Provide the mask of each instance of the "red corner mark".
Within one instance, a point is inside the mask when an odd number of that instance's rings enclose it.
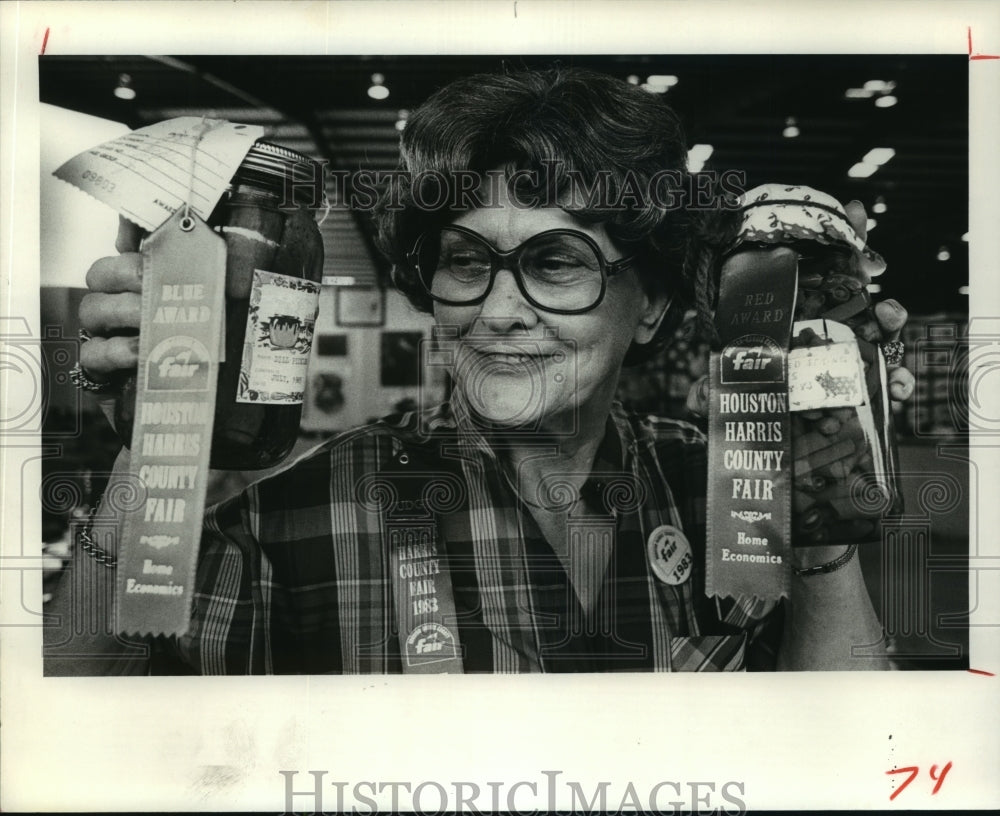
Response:
[[[991,672],[983,670],[973,669],[968,669],[966,672],[980,675],[993,677],[995,674]]]
[[[49,38],[50,29],[47,27],[45,30],[41,47],[40,55],[44,55],[46,50],[48,38]]]
[[[971,27],[967,27],[968,48],[969,60],[1000,59],[1000,55],[973,54],[972,40]]]

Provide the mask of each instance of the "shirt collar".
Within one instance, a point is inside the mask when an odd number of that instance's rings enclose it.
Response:
[[[418,434],[428,442],[440,442],[443,436],[448,438],[448,444],[453,444],[457,447],[474,451],[491,459],[495,459],[496,455],[474,418],[461,390],[456,388],[452,392],[450,400],[432,408],[418,415]]]

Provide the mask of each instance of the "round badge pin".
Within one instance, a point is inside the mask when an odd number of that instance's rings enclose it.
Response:
[[[650,534],[647,544],[647,551],[650,567],[657,578],[667,584],[676,586],[685,582],[691,575],[694,561],[693,552],[690,544],[682,531],[674,525],[660,525]]]

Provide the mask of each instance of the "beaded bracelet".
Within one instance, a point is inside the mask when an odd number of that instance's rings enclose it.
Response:
[[[117,559],[99,546],[93,541],[92,534],[95,516],[103,499],[103,495],[91,510],[86,525],[80,529],[77,536],[80,548],[90,557],[99,564],[111,569],[117,567]]]
[[[857,549],[858,545],[855,543],[850,545],[846,551],[837,558],[831,561],[811,567],[805,568],[792,568],[795,575],[805,577],[833,572],[839,569],[848,563],[854,556]]]

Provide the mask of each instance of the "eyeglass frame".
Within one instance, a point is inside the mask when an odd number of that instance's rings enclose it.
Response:
[[[584,232],[565,228],[558,228],[544,231],[530,237],[511,250],[500,251],[476,231],[456,225],[448,225],[437,229],[424,232],[417,239],[412,250],[406,256],[407,260],[413,267],[427,295],[434,301],[452,306],[470,306],[482,304],[492,291],[498,272],[505,267],[511,272],[520,292],[527,302],[536,308],[549,313],[565,315],[583,314],[594,310],[602,303],[606,293],[608,280],[624,271],[635,262],[637,256],[631,255],[612,261],[608,260],[595,240]],[[524,283],[519,257],[526,245],[537,239],[555,235],[570,235],[582,239],[593,250],[601,271],[601,291],[592,306],[578,309],[560,309],[547,307],[537,302],[529,293]],[[452,301],[433,294],[420,269],[419,254],[424,242],[429,236],[438,235],[445,230],[450,230],[476,239],[486,247],[490,256],[490,279],[483,294],[469,301]],[[513,256],[515,263],[511,265],[504,263]]]

